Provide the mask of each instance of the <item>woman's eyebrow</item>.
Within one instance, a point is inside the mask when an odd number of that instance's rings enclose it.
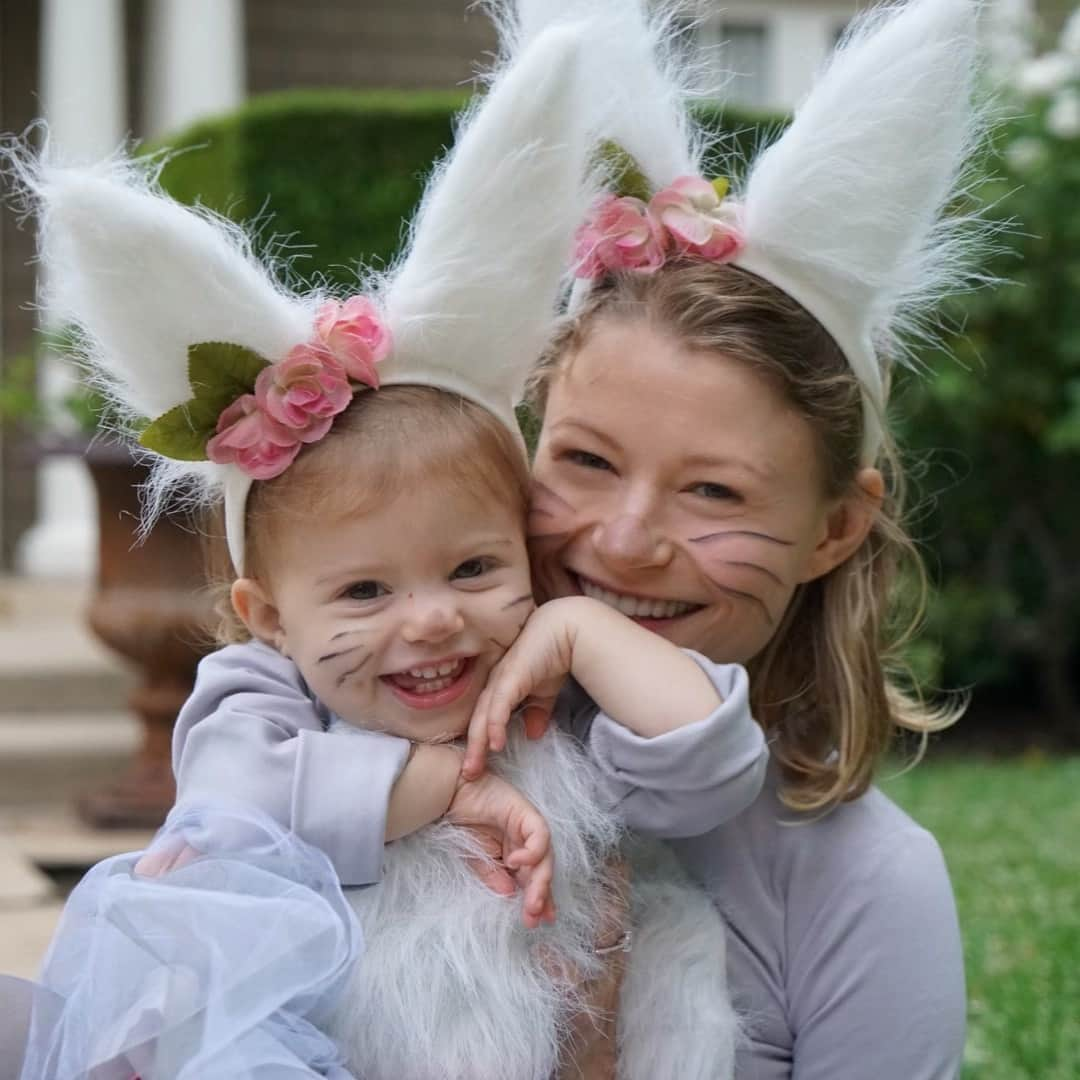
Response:
[[[776,471],[769,465],[756,465],[747,459],[727,457],[720,455],[694,454],[683,459],[683,464],[689,468],[713,468],[734,467],[750,473],[764,481],[773,480]]]
[[[618,443],[604,432],[581,421],[570,419],[556,421],[551,430],[556,431],[567,427],[579,430],[600,442],[615,449],[619,448]]]

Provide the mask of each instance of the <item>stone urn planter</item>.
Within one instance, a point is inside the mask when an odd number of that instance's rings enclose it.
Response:
[[[157,827],[163,821],[175,798],[170,751],[172,728],[179,709],[191,691],[197,662],[212,649],[212,602],[206,589],[201,538],[188,518],[163,515],[142,543],[137,542],[138,488],[149,470],[136,462],[126,446],[95,443],[85,452],[96,493],[99,515],[99,567],[96,588],[87,613],[88,624],[96,636],[135,667],[140,679],[128,702],[142,725],[142,743],[127,773],[103,789],[83,796],[77,807],[82,818],[95,827]]]

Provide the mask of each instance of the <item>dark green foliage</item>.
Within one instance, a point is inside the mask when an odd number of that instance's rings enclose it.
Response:
[[[425,176],[452,139],[452,118],[466,98],[459,94],[322,92],[283,93],[256,99],[231,115],[201,124],[168,142],[171,148],[187,150],[169,161],[162,174],[163,187],[183,202],[198,201],[240,222],[259,221],[262,244],[285,242],[281,253],[291,264],[290,274],[310,281],[323,277],[344,285],[355,283],[358,264],[385,266],[400,247],[405,224],[418,201]]]
[[[964,331],[949,344],[955,357],[928,357],[933,378],[905,378],[897,400],[903,443],[928,465],[919,488],[937,497],[926,505],[922,526],[940,586],[931,609],[930,632],[939,645],[945,684],[975,684],[975,706],[990,705],[1008,690],[1024,698],[1040,727],[1073,744],[1080,738],[1080,385],[1080,157],[1075,139],[1057,138],[1044,127],[1046,103],[1033,102],[1026,113],[998,134],[1003,156],[993,164],[999,176],[981,192],[993,218],[1016,223],[989,271],[1010,280],[1004,285],[972,294],[953,310]]]

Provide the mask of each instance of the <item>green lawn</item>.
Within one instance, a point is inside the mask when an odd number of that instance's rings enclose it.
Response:
[[[946,855],[956,893],[965,944],[969,1003],[969,1028],[964,1080],[1077,1080],[1080,1076],[1080,758],[1052,759],[1037,755],[1005,761],[939,758],[885,782],[882,788],[937,837]]]

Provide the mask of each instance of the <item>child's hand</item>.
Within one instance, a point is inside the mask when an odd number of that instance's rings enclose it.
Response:
[[[487,752],[499,752],[506,746],[506,730],[512,714],[519,706],[523,708],[526,735],[538,739],[547,729],[556,697],[571,667],[575,623],[570,616],[573,610],[565,600],[555,600],[535,610],[514,642],[492,671],[474,709],[467,735],[467,748],[461,775],[475,779],[484,771]]]
[[[478,780],[462,782],[445,816],[456,824],[471,827],[494,837],[503,862],[524,892],[523,914],[526,927],[535,928],[542,922],[554,922],[555,914],[551,893],[554,864],[548,826],[539,812],[518,790],[501,778],[488,774]]]
[[[174,837],[159,845],[149,848],[140,858],[133,869],[136,876],[155,878],[181,868],[199,857],[201,853],[180,839]]]

